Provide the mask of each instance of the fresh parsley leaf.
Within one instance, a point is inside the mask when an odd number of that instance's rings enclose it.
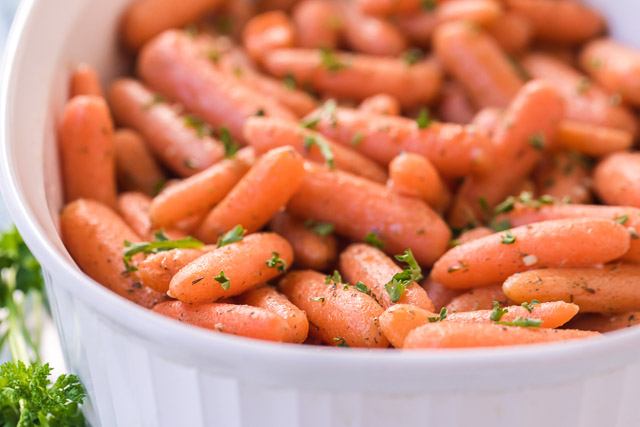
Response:
[[[540,303],[540,301],[533,299],[530,303],[524,302],[520,305],[523,307],[530,313],[532,313],[533,307],[535,305],[539,305]]]
[[[394,277],[391,282],[385,284],[385,289],[390,296],[393,303],[396,303],[404,293],[407,287],[411,282],[404,280],[399,280]]]
[[[345,63],[341,62],[339,58],[336,56],[335,52],[330,49],[324,48],[320,49],[321,63],[323,67],[330,71],[337,71],[349,67]]]
[[[430,113],[428,109],[426,108],[422,108],[419,112],[416,121],[419,130],[420,129],[425,129],[429,127],[433,122],[430,117]]]
[[[350,143],[351,146],[356,147],[361,143],[364,138],[364,133],[360,131],[358,131],[353,137]]]
[[[317,222],[312,219],[308,219],[304,224],[305,228],[309,229],[316,234],[323,236],[327,236],[335,231],[335,227],[332,223],[324,222]]]
[[[342,283],[342,278],[338,270],[334,270],[333,274],[325,277],[325,284],[338,283]]]
[[[627,215],[623,215],[625,216],[622,216],[615,218],[615,221],[622,225],[626,224],[627,220],[628,222],[629,216]]]
[[[200,118],[191,114],[187,114],[189,115],[185,115],[183,119],[186,126],[195,130],[198,138],[203,138],[203,137],[212,135],[212,130],[210,126],[206,122]]]
[[[512,321],[508,322],[504,321],[499,321],[495,323],[508,326],[531,327],[540,327],[542,323],[542,319],[538,319],[524,318],[519,316]]]
[[[165,98],[161,95],[156,93],[153,96],[148,102],[143,105],[143,110],[146,111],[150,110],[153,107],[158,104],[165,102]]]
[[[396,255],[395,258],[399,261],[407,263],[407,266],[404,267],[405,272],[409,272],[410,276],[410,281],[415,282],[421,280],[423,277],[421,269],[414,256],[410,249],[406,249],[403,255]]]
[[[224,271],[221,270],[218,276],[214,277],[214,280],[221,284],[222,289],[227,291],[230,287],[231,283],[229,278],[225,275]]]
[[[381,250],[385,249],[384,248],[384,243],[375,232],[370,232],[365,236],[364,241],[364,242]]]
[[[535,149],[539,151],[540,151],[544,150],[545,144],[545,137],[543,133],[542,132],[538,132],[528,137],[527,142]]]
[[[488,218],[490,215],[490,211],[487,200],[486,199],[484,196],[480,196],[477,201],[486,217],[487,216]]]
[[[323,302],[325,301],[325,298],[323,297],[310,297],[309,299],[312,301],[316,301]]]
[[[219,238],[217,244],[217,248],[225,246],[229,244],[237,242],[242,241],[243,237],[248,231],[241,226],[243,225],[236,225],[235,227],[223,235]]]
[[[234,140],[228,128],[224,126],[219,129],[219,137],[224,147],[225,151],[225,158],[233,158],[239,149],[240,147],[238,143]]]
[[[346,343],[344,339],[345,338],[333,338],[333,341],[337,343],[335,347],[350,348]]]
[[[273,256],[268,260],[266,262],[267,267],[272,268],[276,268],[278,272],[285,272],[287,268],[287,266],[286,262],[279,257],[279,253],[274,251],[272,253]]]
[[[422,0],[422,4],[421,2],[422,9],[423,9],[429,12],[432,12],[436,10],[437,6],[436,0]]]
[[[493,309],[490,315],[490,319],[495,322],[499,322],[502,318],[508,311],[508,309],[501,309],[498,301],[493,301]]]
[[[292,90],[297,88],[297,84],[295,78],[292,74],[287,74],[283,77],[282,82],[287,88]]]
[[[446,319],[446,318],[448,314],[448,310],[446,307],[442,307],[438,317],[429,317],[428,320],[431,323],[440,322]]]
[[[366,284],[361,281],[357,281],[355,285],[355,289],[360,292],[364,293],[368,295],[371,295],[371,290],[369,289],[368,288]]]
[[[411,283],[421,280],[423,277],[421,269],[414,257],[411,250],[407,249],[402,255],[396,255],[395,258],[399,261],[407,263],[402,272],[395,274],[389,283],[385,284],[385,289],[390,296],[393,303],[397,302]]]
[[[317,146],[325,160],[326,165],[331,169],[335,169],[336,167],[333,152],[330,145],[328,141],[319,135],[305,137],[304,143],[304,147],[307,152],[313,145]]]
[[[414,65],[423,59],[424,55],[424,54],[421,49],[416,48],[412,48],[407,51],[402,55],[402,60],[410,66]]]
[[[204,243],[192,237],[188,237],[176,240],[165,240],[166,235],[162,235],[161,240],[157,240],[153,242],[134,242],[124,241],[123,261],[127,272],[137,271],[137,268],[129,264],[134,256],[139,253],[149,254],[181,248],[198,248],[204,246]],[[157,239],[159,235],[156,233],[155,238]]]
[[[317,126],[320,121],[321,117],[320,115],[315,115],[304,119],[299,122],[300,126],[304,128],[314,130]]]
[[[514,244],[516,240],[516,239],[515,235],[514,237],[510,230],[507,230],[506,234],[500,236],[501,238],[501,243],[504,244]]]

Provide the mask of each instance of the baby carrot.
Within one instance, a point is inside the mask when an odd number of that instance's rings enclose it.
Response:
[[[474,116],[476,109],[460,84],[452,81],[444,84],[442,90],[438,106],[438,115],[443,121],[461,124],[467,124],[471,122]]]
[[[533,36],[533,27],[529,19],[518,13],[510,11],[507,11],[499,16],[494,22],[487,27],[488,32],[506,53],[516,55],[523,53],[527,48],[532,40]]]
[[[333,225],[328,223],[317,223],[313,220],[306,222],[301,221],[285,211],[281,211],[274,216],[270,223],[270,229],[285,238],[291,245],[293,249],[296,265],[302,268],[308,268],[322,271],[333,265],[337,258],[337,240],[333,234]]]
[[[315,131],[301,127],[297,123],[274,118],[260,117],[254,117],[247,120],[244,127],[244,136],[246,141],[255,148],[257,154],[260,155],[274,148],[285,146],[292,146],[301,156],[314,162],[332,164],[337,168],[378,182],[385,182],[387,178],[387,172],[373,161],[354,150],[331,141]]]
[[[613,206],[566,204],[554,204],[539,206],[528,206],[522,203],[516,203],[512,205],[505,204],[502,210],[509,213],[495,217],[496,222],[507,221],[510,226],[517,227],[536,222],[569,218],[580,218],[584,217],[608,219],[616,221],[626,227],[631,237],[629,251],[620,259],[634,263],[640,263],[640,239],[636,238],[640,229],[640,209],[626,206]]]
[[[506,311],[499,320],[503,322],[513,322],[519,318],[526,319],[537,319],[543,321],[538,326],[542,328],[556,328],[565,324],[570,320],[578,313],[579,309],[577,305],[560,301],[552,302],[532,303],[526,307],[519,305],[504,307]],[[445,320],[453,322],[474,323],[489,323],[493,321],[491,318],[492,310],[479,310],[473,311],[450,313]]]
[[[71,76],[70,83],[70,98],[80,95],[90,95],[102,97],[103,93],[98,75],[95,69],[91,66],[87,64],[81,63],[74,70]]]
[[[149,212],[149,216],[153,224],[160,227],[171,227],[180,221],[193,215],[204,215],[221,200],[225,197],[250,168],[256,159],[252,148],[243,148],[234,157],[223,160],[196,174],[166,188],[153,199]]]
[[[361,111],[375,114],[395,116],[401,114],[401,108],[397,99],[390,95],[384,94],[378,94],[364,99],[357,108]]]
[[[150,308],[165,299],[164,295],[140,284],[136,272],[126,272],[125,266],[123,262],[124,240],[135,242],[142,239],[111,209],[99,202],[86,199],[79,199],[65,206],[60,216],[61,236],[66,248],[79,267],[90,277],[110,290],[127,299],[146,308]]]
[[[199,43],[182,32],[176,31],[168,31],[155,38],[143,48],[138,58],[137,68],[139,73],[148,84],[173,100],[178,101],[187,109],[215,128],[227,127],[235,139],[242,140],[242,126],[245,119],[260,112],[265,115],[295,120],[295,115],[276,101],[244,85],[235,78],[217,69],[214,61],[216,52],[207,52]]]
[[[543,155],[543,151],[552,143],[559,123],[563,116],[563,102],[557,92],[548,83],[541,81],[533,81],[526,84],[518,94],[506,112],[499,126],[494,132],[493,139],[496,146],[496,159],[492,172],[483,176],[469,176],[459,189],[449,216],[451,224],[457,227],[463,227],[469,223],[487,216],[487,209],[491,210],[498,204],[522,181],[529,175]]]
[[[296,36],[294,26],[287,14],[281,11],[270,11],[255,16],[250,19],[244,27],[242,36],[244,49],[247,53],[254,61],[259,62],[262,56],[267,52],[274,49],[283,48],[289,48],[294,46]]]
[[[114,137],[116,175],[119,187],[123,190],[128,191],[138,191],[152,197],[166,181],[165,176],[147,147],[145,142],[138,133],[130,129],[120,129],[115,132]]]
[[[135,192],[127,192],[119,194],[116,205],[116,210],[130,227],[144,240],[154,241],[154,232],[159,230],[154,228],[148,214],[151,203],[151,199],[144,194]],[[167,236],[172,239],[178,239],[186,237],[186,234],[177,229],[168,229],[164,230]]]
[[[219,332],[251,338],[280,342],[286,342],[291,330],[285,319],[277,314],[265,309],[251,306],[221,303],[206,303],[194,305],[178,301],[168,301],[154,306],[153,311],[185,323]]]
[[[610,205],[629,206],[640,207],[640,153],[632,153],[623,152],[609,155],[599,163],[595,169],[593,177],[594,179],[594,188],[601,200]]]
[[[637,325],[640,321],[640,312],[636,311],[610,316],[606,316],[594,313],[590,313],[580,314],[572,319],[566,326],[571,329],[585,330],[594,331],[602,333],[610,332],[621,329]]]
[[[214,250],[215,246],[208,245],[200,248],[188,249],[175,249],[156,253],[149,255],[142,261],[138,265],[138,273],[143,285],[162,293],[166,294],[169,289],[171,278],[181,269],[191,262],[203,255]]]
[[[575,0],[565,0],[561,1],[549,0],[505,0],[509,9],[522,15],[528,19],[533,26],[535,38],[544,42],[560,44],[578,44],[596,36],[604,31],[605,25],[602,16],[585,4]]]
[[[503,293],[501,284],[494,284],[475,288],[454,297],[446,305],[446,307],[450,313],[463,312],[469,312],[479,310],[487,310],[492,309],[494,300],[495,301],[499,302],[501,307],[507,306],[509,303],[508,299]]]
[[[188,303],[214,302],[227,297],[238,295],[280,275],[293,263],[293,253],[290,244],[283,238],[273,233],[257,233],[244,237],[242,241],[228,244],[201,256],[188,264],[177,272],[171,280],[168,294],[172,297]]]
[[[292,18],[297,31],[297,36],[296,45],[305,48],[316,48],[333,49],[339,46],[340,38],[340,32],[344,25],[344,18],[341,13],[341,8],[339,3],[330,1],[320,0],[305,0],[298,3],[295,7],[292,13]]]
[[[566,100],[566,118],[577,121],[625,130],[631,133],[635,136],[638,132],[638,125],[634,116],[628,108],[621,104],[619,96],[611,95],[589,79],[561,60],[544,53],[530,53],[523,57],[521,63],[526,70],[533,78],[547,80]]]
[[[589,73],[591,77],[606,89],[611,92],[620,94],[623,100],[635,106],[640,106],[640,87],[638,83],[640,76],[640,52],[611,39],[606,38],[592,41],[586,45],[580,55],[579,61],[583,69]]]
[[[487,107],[478,111],[471,120],[471,124],[475,130],[491,137],[503,121],[505,111],[502,109],[491,107]]]
[[[420,265],[431,265],[445,250],[450,238],[450,231],[442,219],[422,201],[398,196],[379,184],[344,172],[328,170],[322,167],[306,162],[304,179],[296,194],[292,197],[288,205],[289,212],[301,218],[312,218],[318,221],[332,223],[337,233],[361,241],[366,238],[382,242],[385,251],[389,254],[399,254],[410,248]]]
[[[223,0],[190,0],[186,2],[177,0],[137,0],[129,6],[124,15],[122,25],[122,36],[126,45],[133,50],[137,50],[155,36],[171,28],[178,28],[183,27],[195,21],[207,13],[214,10],[223,3]]]
[[[585,159],[575,153],[569,153],[560,151],[552,154],[541,161],[534,172],[537,189],[537,194],[550,196],[557,200],[568,200],[572,203],[588,203],[592,200],[590,190],[591,184],[590,171],[588,167],[585,163]]]
[[[489,27],[499,19],[503,14],[502,8],[500,2],[495,0],[458,0],[454,1],[445,1],[436,8],[435,13],[437,21],[442,24],[447,22],[456,21],[462,21],[484,27]]]
[[[342,7],[341,13],[345,22],[342,31],[346,44],[354,51],[372,55],[389,56],[398,56],[407,49],[407,42],[401,32],[391,23],[383,18],[364,14],[352,5],[347,4]]]
[[[422,156],[411,153],[402,153],[394,158],[389,165],[389,176],[388,187],[393,191],[401,195],[423,199],[427,204],[436,209],[442,205],[443,198],[446,198],[448,191],[444,185],[436,169],[428,159]]]
[[[224,157],[225,151],[221,143],[209,135],[210,129],[200,123],[198,119],[193,116],[180,116],[176,110],[166,103],[162,99],[140,83],[132,79],[118,79],[112,84],[109,94],[109,101],[115,118],[118,123],[131,128],[140,133],[147,142],[150,149],[159,160],[174,172],[181,176],[189,176],[208,167]]]
[[[629,131],[571,120],[563,120],[560,124],[557,134],[556,139],[557,144],[565,149],[572,150],[582,153],[591,157],[602,157],[620,151],[625,151],[632,147],[633,143],[633,136]]]
[[[477,227],[464,232],[456,239],[458,244],[462,244],[490,235],[495,233],[492,229],[485,227]]]
[[[610,315],[640,310],[640,266],[628,264],[613,264],[602,267],[578,268],[554,268],[533,270],[511,276],[504,283],[503,288],[506,295],[515,302],[519,303],[536,299],[541,302],[552,301],[559,301],[572,302],[579,306],[581,312],[592,312]]]
[[[439,319],[438,314],[434,313],[412,305],[404,304],[397,304],[389,307],[380,316],[380,329],[385,337],[389,340],[392,346],[396,348],[402,348],[405,339],[409,332],[414,329],[425,324],[429,323],[429,319]]]
[[[387,15],[397,13],[411,13],[419,11],[423,5],[422,0],[356,0],[356,5],[363,13],[375,15]]]
[[[439,23],[435,14],[431,11],[420,11],[420,12],[408,14],[400,14],[393,17],[398,27],[401,31],[412,43],[421,47],[430,47],[431,38],[435,29]]]
[[[315,121],[315,129],[334,141],[351,146],[366,156],[382,165],[388,165],[392,159],[403,151],[419,154],[430,160],[441,175],[448,177],[458,177],[474,172],[484,173],[490,169],[494,150],[491,140],[467,127],[456,124],[431,122],[427,114],[425,120],[418,121],[406,118],[372,114],[339,106],[330,114],[321,114],[317,111],[309,115],[307,119]]]
[[[65,107],[59,129],[59,146],[61,161],[62,182],[67,202],[82,198],[94,199],[111,207],[115,207],[116,195],[115,161],[113,136],[114,130],[108,107],[104,99],[100,97],[83,95],[72,98]]]
[[[514,228],[505,232],[500,232],[453,248],[443,255],[435,264],[431,273],[434,280],[453,288],[473,288],[500,282],[513,274],[533,268],[590,266],[614,260],[626,253],[629,247],[629,233],[624,227],[614,221],[601,219],[582,218],[547,221]]]
[[[595,332],[572,330],[561,330],[541,328],[517,327],[486,323],[437,322],[426,324],[411,331],[404,340],[403,349],[466,348],[504,346],[531,344],[564,341],[574,339],[596,337],[601,334]]]
[[[278,77],[293,76],[299,85],[309,85],[318,92],[330,94],[339,98],[358,101],[379,93],[387,93],[397,98],[403,108],[418,108],[431,102],[438,93],[442,77],[440,68],[433,59],[427,59],[411,65],[401,59],[323,50],[299,49],[278,49],[267,53],[263,58],[263,64],[267,71]],[[364,80],[368,84],[361,84]]]
[[[385,309],[396,303],[403,304],[409,304],[430,311],[434,310],[433,304],[424,289],[414,282],[407,287],[398,300],[394,302],[386,286],[391,283],[394,275],[402,272],[401,268],[396,265],[394,261],[377,248],[366,244],[351,244],[340,255],[339,271],[343,274],[346,281],[353,284],[363,282],[376,300]]]
[[[289,328],[289,332],[285,341],[293,343],[303,343],[307,337],[309,326],[306,313],[297,307],[275,289],[270,286],[264,286],[244,293],[237,297],[239,303],[264,309],[274,313],[284,318],[288,324]]]
[[[224,198],[207,216],[196,232],[196,235],[206,242],[215,242],[220,235],[230,230],[236,225],[240,224],[250,233],[258,231],[286,204],[299,187],[304,176],[303,160],[292,147],[287,146],[271,150],[261,157]]]
[[[381,334],[379,327],[379,316],[385,311],[373,298],[348,286],[341,283],[333,282],[326,283],[324,275],[310,270],[293,272],[286,275],[278,284],[279,289],[299,308],[305,311],[309,319],[310,329],[315,331],[327,345],[345,345],[352,347],[385,348],[389,345],[388,340]]]
[[[522,80],[509,62],[506,55],[495,41],[481,29],[464,22],[453,22],[439,26],[434,34],[433,47],[438,57],[443,63],[446,69],[463,85],[478,107],[506,107],[516,95],[523,84]]]

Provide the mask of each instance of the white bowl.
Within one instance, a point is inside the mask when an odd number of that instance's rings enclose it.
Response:
[[[0,167],[2,191],[16,225],[45,270],[47,290],[69,368],[81,378],[90,395],[85,414],[93,425],[114,426],[394,426],[593,426],[640,426],[637,397],[640,393],[640,327],[621,331],[602,339],[569,342],[564,344],[477,350],[417,352],[347,350],[276,344],[218,334],[180,324],[129,303],[85,276],[72,262],[57,233],[61,194],[57,164],[55,129],[67,92],[67,78],[72,65],[82,60],[96,65],[105,81],[119,73],[123,64],[118,55],[115,40],[116,19],[128,0],[25,0],[19,11],[7,45],[0,108],[1,163]],[[617,37],[640,46],[635,22],[640,13],[638,0],[592,0],[608,17]]]

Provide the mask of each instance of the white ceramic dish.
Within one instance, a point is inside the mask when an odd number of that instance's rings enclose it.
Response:
[[[1,189],[17,226],[45,269],[47,288],[69,368],[80,376],[91,397],[85,412],[94,426],[355,426],[531,426],[632,427],[640,425],[637,397],[640,393],[640,328],[621,331],[603,339],[570,342],[566,344],[466,351],[416,352],[345,350],[273,344],[199,330],[162,317],[125,301],[83,275],[72,262],[57,234],[57,213],[61,204],[54,129],[67,93],[67,78],[71,65],[83,60],[96,65],[106,81],[118,72],[121,64],[115,45],[116,19],[128,0],[25,0],[21,6],[7,45],[0,106]],[[592,0],[609,18],[616,37],[640,46],[640,34],[636,29],[636,19],[640,14],[640,3],[636,0]]]

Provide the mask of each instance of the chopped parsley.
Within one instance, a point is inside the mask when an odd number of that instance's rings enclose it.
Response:
[[[280,258],[278,252],[273,251],[272,254],[273,256],[268,260],[266,262],[267,267],[272,268],[276,268],[278,273],[279,272],[283,273],[287,270],[287,265],[285,261]]]
[[[335,228],[333,224],[326,222],[317,222],[313,219],[309,219],[304,223],[304,227],[319,235],[324,236],[328,235],[334,232]]]
[[[357,281],[355,285],[355,289],[360,292],[364,293],[368,295],[371,295],[371,290],[369,289],[368,288],[366,284],[361,281]]]
[[[342,283],[342,278],[338,270],[334,270],[333,274],[325,277],[325,284],[330,285],[328,284],[335,283]]]
[[[303,128],[315,130],[321,118],[320,115],[315,115],[301,120],[299,124],[303,127]]]
[[[616,222],[622,225],[626,224],[627,220],[628,222],[629,217],[628,215],[624,215],[616,218],[615,219]]]
[[[384,242],[379,238],[378,234],[374,232],[370,232],[365,236],[364,241],[365,243],[375,247],[379,249],[384,249]]]
[[[333,50],[325,48],[320,49],[321,63],[323,67],[330,71],[338,71],[342,69],[347,68],[346,64],[340,61]]]
[[[421,269],[414,257],[411,250],[407,249],[403,254],[395,256],[396,259],[407,264],[404,268],[403,271],[394,275],[390,282],[385,285],[385,289],[390,296],[393,303],[397,302],[411,283],[421,280],[423,277]]]
[[[219,129],[219,138],[223,145],[225,152],[225,158],[233,158],[239,149],[239,145],[233,138],[228,128],[224,126]]]
[[[221,270],[218,276],[217,276],[213,279],[220,284],[223,290],[228,290],[230,287],[231,283],[229,278],[225,275],[224,271]]]
[[[402,60],[410,66],[414,65],[424,58],[424,54],[421,49],[416,48],[412,48],[407,51],[402,55]]]
[[[440,322],[446,319],[446,318],[448,314],[448,310],[446,307],[442,307],[441,309],[438,317],[428,317],[428,321],[431,323]]]
[[[336,167],[333,152],[328,141],[319,135],[305,137],[304,143],[304,149],[308,152],[313,145],[317,146],[325,160],[325,164],[331,169],[335,169]]]
[[[295,78],[292,74],[287,74],[283,77],[282,82],[286,88],[293,90],[297,88],[297,84]]]
[[[204,120],[194,115],[190,114],[184,116],[184,122],[186,127],[193,128],[196,132],[198,138],[203,138],[203,137],[212,135],[212,129]]]
[[[205,245],[204,243],[192,237],[187,237],[177,240],[169,240],[164,233],[161,231],[154,234],[155,241],[151,242],[130,242],[126,240],[124,242],[123,261],[127,272],[137,271],[136,267],[130,264],[132,257],[139,253],[149,254],[181,248],[199,248]]]
[[[508,311],[507,309],[501,309],[498,301],[493,301],[493,309],[490,315],[490,319],[495,322],[499,322],[502,318]]]
[[[248,231],[240,225],[236,225],[234,228],[227,232],[219,238],[217,244],[217,248],[218,248],[237,242],[242,241],[243,237]]]
[[[364,138],[364,133],[360,131],[358,131],[353,137],[350,143],[351,146],[356,147],[361,143]]]
[[[325,298],[323,297],[310,297],[309,300],[314,301],[324,302],[325,300]]]
[[[509,245],[510,244],[514,244],[516,240],[516,237],[512,234],[510,230],[508,230],[505,235],[501,235],[501,243]]]
[[[165,98],[160,94],[155,93],[150,100],[146,103],[142,107],[144,111],[148,111],[156,105],[165,102]]]
[[[434,12],[437,6],[436,0],[422,0],[421,5],[422,9],[427,11],[429,12]]]
[[[333,338],[333,341],[337,343],[336,346],[339,347],[345,348],[349,348],[349,347],[346,343],[344,338],[339,338],[335,337],[337,338]]]
[[[417,125],[419,129],[425,129],[429,127],[433,122],[431,118],[430,117],[430,113],[428,109],[426,108],[422,108],[419,112],[417,117],[416,120]]]
[[[542,319],[538,319],[524,318],[519,316],[512,321],[508,322],[504,321],[499,321],[495,323],[507,326],[531,327],[539,327],[543,323]]]
[[[533,148],[539,151],[540,151],[544,150],[545,144],[545,138],[543,133],[542,132],[538,132],[528,137],[527,141]]]
[[[539,300],[533,299],[530,303],[524,302],[520,305],[523,307],[530,313],[532,313],[533,307],[535,305],[539,305],[541,304]]]

